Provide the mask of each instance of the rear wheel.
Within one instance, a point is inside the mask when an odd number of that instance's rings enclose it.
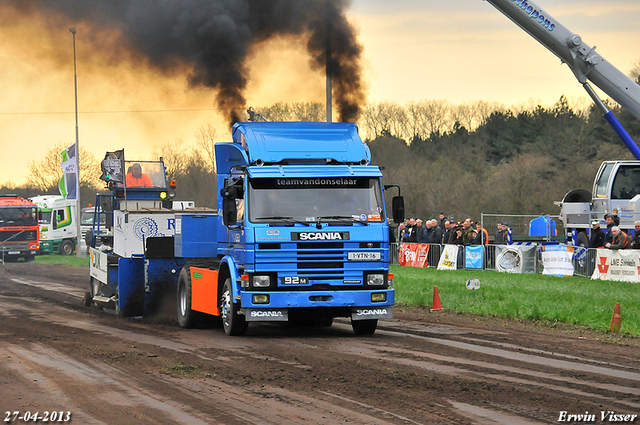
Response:
[[[233,297],[231,289],[231,279],[227,278],[225,281],[220,299],[220,313],[221,315],[223,328],[226,334],[232,336],[242,335],[247,332],[248,324],[246,321],[244,316],[238,314],[239,306],[233,302]]]
[[[378,319],[371,319],[369,320],[352,320],[351,322],[354,333],[358,335],[373,335],[377,327]]]
[[[75,248],[74,243],[70,240],[65,240],[61,243],[60,248],[60,254],[63,255],[68,256],[73,254],[75,250]]]
[[[184,328],[193,328],[196,320],[196,313],[191,308],[191,296],[192,292],[190,267],[184,267],[180,273],[178,282],[177,297],[177,316],[179,325]]]

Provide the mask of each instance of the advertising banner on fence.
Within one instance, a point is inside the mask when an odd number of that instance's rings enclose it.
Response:
[[[465,269],[483,269],[483,246],[466,246],[465,249]]]
[[[439,263],[437,267],[438,270],[456,270],[457,266],[458,246],[456,245],[444,245],[444,249],[440,258]]]
[[[429,244],[405,243],[400,245],[398,261],[400,265],[404,266],[417,267],[421,268],[430,266],[427,261],[427,256],[429,249]]]
[[[500,272],[519,273],[535,273],[535,255],[536,245],[496,245],[496,270]]]
[[[640,251],[634,250],[619,250],[597,249],[596,264],[592,278],[593,279],[609,280],[638,282],[639,278],[640,260]]]
[[[574,267],[572,261],[574,248],[570,246],[562,245],[546,245],[541,247],[542,249],[542,260],[543,268],[542,275],[563,276],[572,276],[574,273]]]

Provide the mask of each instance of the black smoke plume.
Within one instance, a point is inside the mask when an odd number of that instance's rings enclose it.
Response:
[[[73,22],[85,22],[104,30],[112,30],[120,33],[130,48],[144,56],[152,66],[161,70],[168,70],[177,64],[187,64],[191,70],[187,78],[190,87],[215,88],[217,93],[216,103],[221,113],[231,122],[238,121],[240,112],[247,108],[244,95],[248,74],[245,62],[252,46],[277,36],[299,36],[301,41],[306,43],[312,68],[324,73],[327,54],[329,50],[329,62],[327,69],[331,69],[334,97],[340,121],[353,121],[357,117],[359,104],[365,99],[361,79],[360,57],[362,51],[353,28],[345,18],[345,10],[349,3],[345,0],[75,0],[10,0],[12,6],[24,12],[62,14]]]

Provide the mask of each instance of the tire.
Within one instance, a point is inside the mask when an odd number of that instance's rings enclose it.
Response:
[[[93,298],[98,292],[99,287],[99,283],[96,278],[91,277],[90,280],[90,293]]]
[[[378,319],[371,319],[369,320],[352,320],[351,322],[353,330],[356,335],[373,335],[377,327]]]
[[[589,245],[589,241],[587,236],[585,232],[579,232],[577,235],[577,245],[579,246],[588,247]]]
[[[231,288],[231,279],[227,278],[224,284],[222,293],[220,297],[220,313],[221,315],[223,328],[226,334],[230,336],[238,336],[246,333],[248,326],[244,316],[238,314],[239,307],[238,304],[234,303]]]
[[[325,317],[324,318],[318,319],[316,321],[316,326],[321,327],[331,327],[333,324],[334,317]]]
[[[92,303],[92,298],[93,298],[90,292],[86,291],[84,296],[83,299],[83,305],[87,307],[90,307]]]
[[[35,255],[28,255],[24,257],[24,261],[26,262],[30,262],[35,260]]]
[[[197,314],[191,308],[191,296],[192,292],[190,267],[186,266],[181,271],[179,276],[177,292],[177,317],[179,325],[184,328],[193,328],[196,322]]]
[[[74,255],[75,249],[74,243],[70,240],[65,240],[61,243],[60,248],[60,254],[66,256]]]

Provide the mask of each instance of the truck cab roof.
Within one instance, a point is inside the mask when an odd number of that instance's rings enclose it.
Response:
[[[359,137],[356,124],[346,123],[298,122],[294,123],[288,122],[241,122],[233,125],[233,142],[241,145],[245,153],[247,165],[307,163],[332,164],[367,165],[370,161],[371,156],[367,145]]]

